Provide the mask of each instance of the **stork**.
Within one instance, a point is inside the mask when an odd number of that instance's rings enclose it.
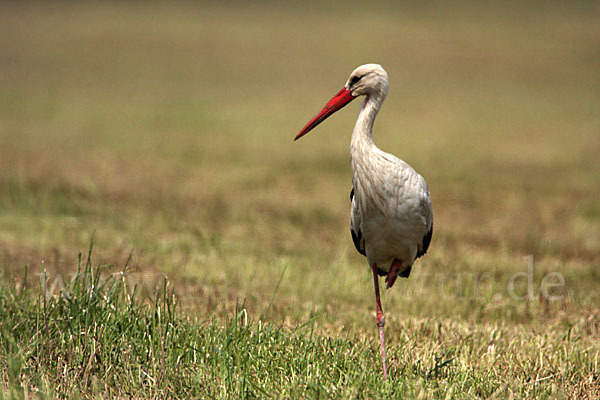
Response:
[[[388,93],[389,83],[387,72],[379,64],[366,64],[354,69],[345,85],[297,135],[294,140],[299,139],[337,111],[361,95],[365,96],[352,134],[350,148],[350,160],[352,177],[350,229],[352,238],[357,251],[366,257],[373,276],[376,304],[376,320],[379,331],[384,380],[387,376],[384,330],[385,319],[380,300],[379,276],[384,276],[388,290],[393,286],[398,276],[408,278],[414,261],[425,254],[431,241],[433,226],[433,216],[432,205],[427,183],[410,165],[393,155],[380,150],[373,141],[372,132],[374,121]]]

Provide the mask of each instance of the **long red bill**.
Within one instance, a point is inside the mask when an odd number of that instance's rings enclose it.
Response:
[[[356,97],[352,95],[352,92],[344,87],[330,100],[327,103],[321,111],[298,133],[294,139],[296,140],[303,136],[322,122],[334,113],[356,98]]]

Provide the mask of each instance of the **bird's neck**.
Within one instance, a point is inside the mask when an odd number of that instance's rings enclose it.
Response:
[[[358,117],[353,131],[350,149],[351,157],[354,158],[355,154],[373,150],[375,147],[372,134],[372,130],[375,119],[383,101],[379,96],[371,95],[367,95],[360,109]]]

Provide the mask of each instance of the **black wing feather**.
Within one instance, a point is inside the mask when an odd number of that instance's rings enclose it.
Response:
[[[422,243],[421,250],[418,250],[417,253],[416,258],[418,258],[426,254],[432,238],[433,228],[433,222],[432,225],[430,229],[426,235],[424,237]]]
[[[364,256],[366,256],[365,248],[361,248],[362,234],[361,230],[354,231],[351,226],[350,230],[353,242],[358,252]],[[353,201],[354,193],[354,189],[353,187],[350,193],[350,199],[351,203]]]
[[[409,278],[412,268],[412,266],[410,266],[408,267],[397,276],[404,278]]]

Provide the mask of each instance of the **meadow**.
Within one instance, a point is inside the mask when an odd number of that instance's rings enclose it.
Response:
[[[389,1],[376,6],[361,2],[227,3],[89,2],[2,2],[0,6],[0,398],[570,398],[600,398],[600,56],[600,6],[595,2],[468,2],[398,3]],[[382,64],[390,76],[391,90],[374,127],[377,146],[406,160],[427,179],[433,200],[435,228],[429,253],[415,264],[411,276],[383,293],[390,378],[382,380],[371,275],[364,258],[355,251],[349,234],[350,178],[348,146],[358,104],[351,104],[296,143],[291,139],[343,84],[354,67],[371,61]]]

